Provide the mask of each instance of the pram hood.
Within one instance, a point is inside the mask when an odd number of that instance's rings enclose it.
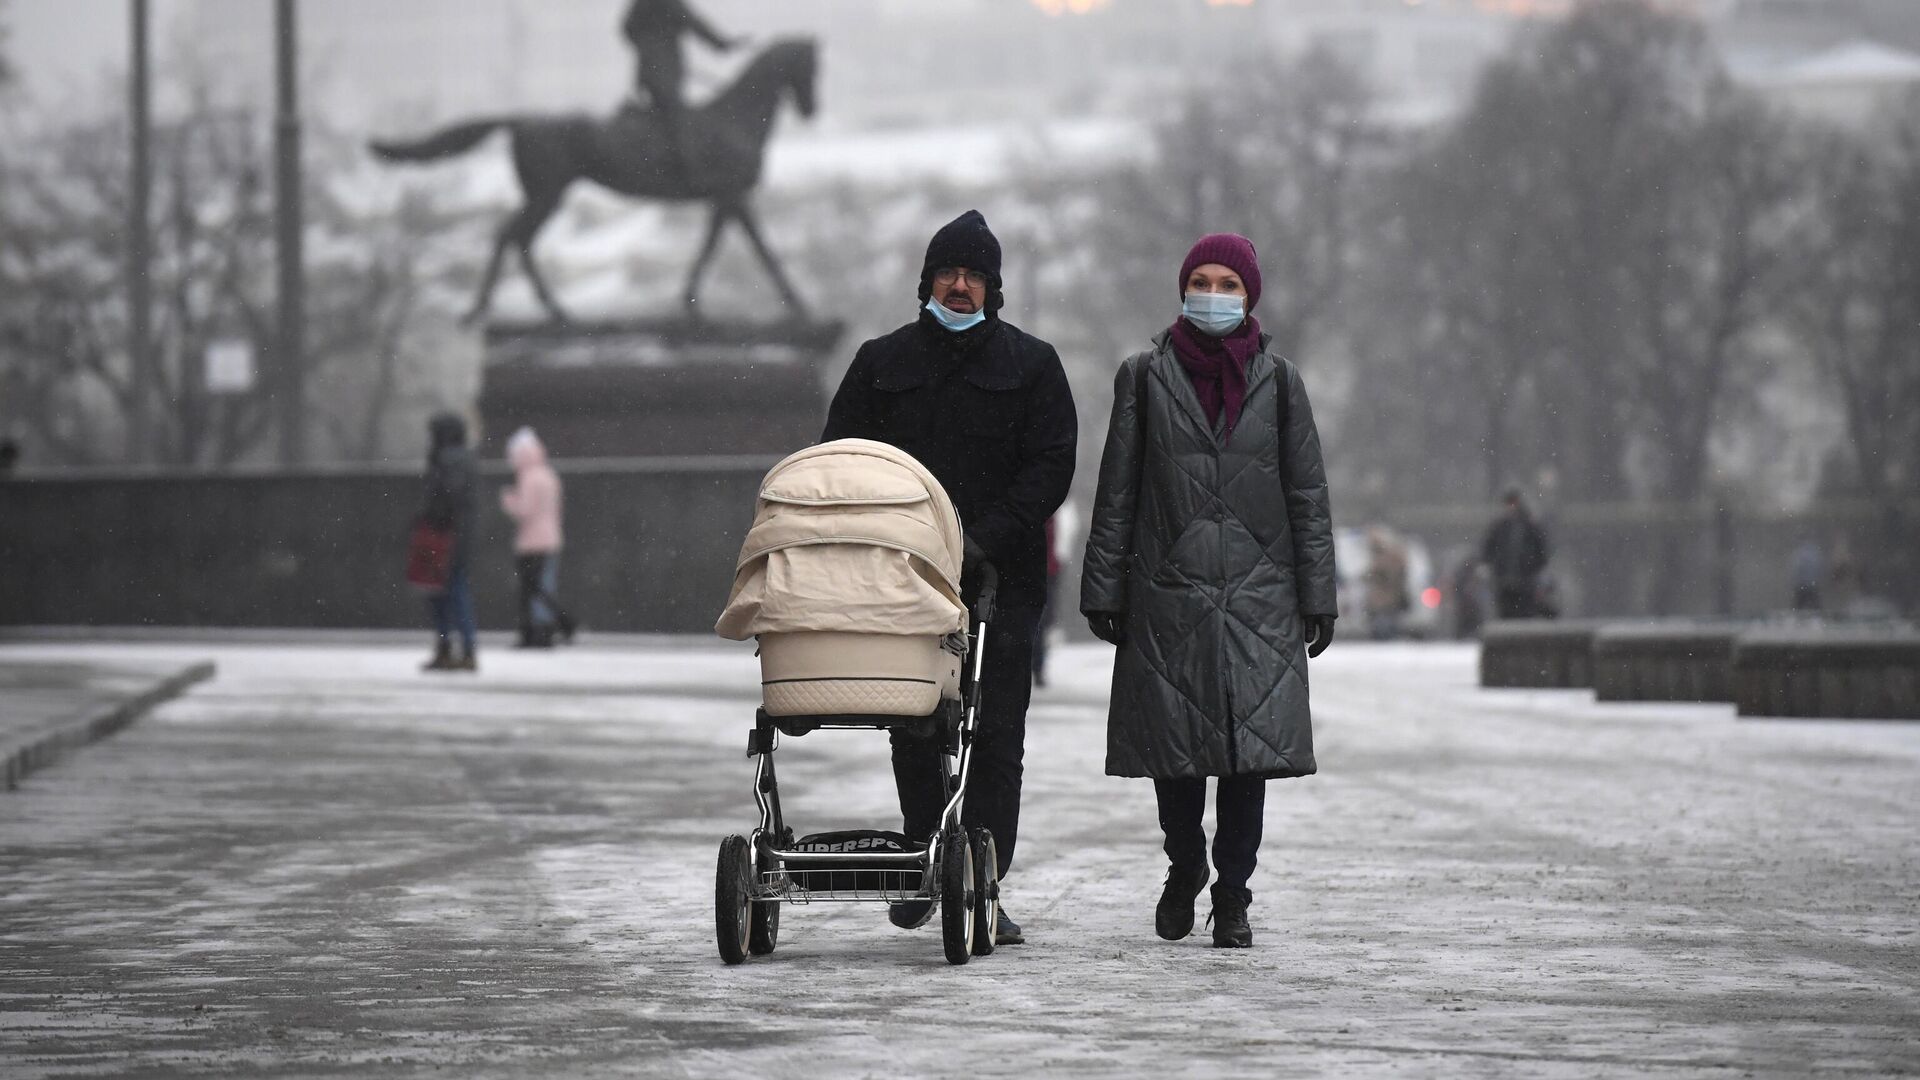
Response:
[[[966,629],[967,612],[958,590],[964,551],[959,515],[941,485],[912,456],[888,444],[846,438],[813,446],[789,456],[768,472],[761,485],[754,522],[741,549],[729,600],[715,627],[719,635],[739,641],[762,634],[821,631],[940,636]]]

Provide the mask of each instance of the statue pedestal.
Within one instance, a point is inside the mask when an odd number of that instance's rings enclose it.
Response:
[[[705,455],[784,455],[816,441],[825,419],[826,399],[819,372],[821,362],[844,335],[840,322],[748,325],[674,318],[578,323],[492,323],[486,328],[481,395],[482,453],[496,457],[514,428],[530,424],[560,458]]]

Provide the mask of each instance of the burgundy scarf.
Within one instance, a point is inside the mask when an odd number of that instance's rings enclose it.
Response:
[[[1170,330],[1175,356],[1188,375],[1210,425],[1218,425],[1224,408],[1225,418],[1222,440],[1230,436],[1239,418],[1247,392],[1247,365],[1259,351],[1261,330],[1256,319],[1250,315],[1231,332],[1221,337],[1214,337],[1196,329],[1183,317],[1177,318]]]

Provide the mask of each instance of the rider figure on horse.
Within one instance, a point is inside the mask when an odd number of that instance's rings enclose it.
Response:
[[[622,25],[623,34],[637,52],[637,87],[645,93],[652,110],[659,118],[668,143],[668,159],[676,164],[681,179],[691,180],[683,89],[685,62],[681,38],[692,33],[719,51],[730,51],[738,42],[722,35],[681,0],[632,0]]]

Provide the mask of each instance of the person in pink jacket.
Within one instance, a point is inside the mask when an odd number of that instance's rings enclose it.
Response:
[[[576,625],[556,599],[559,557],[562,546],[562,482],[548,461],[546,449],[531,427],[521,427],[510,436],[506,445],[507,457],[515,471],[515,482],[501,491],[501,506],[517,525],[514,548],[520,596],[519,646],[525,648],[552,648],[556,632],[570,643]]]

